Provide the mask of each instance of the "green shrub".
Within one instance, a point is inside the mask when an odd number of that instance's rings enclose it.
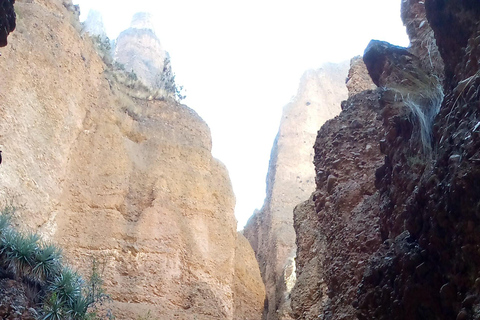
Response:
[[[82,292],[82,281],[79,275],[69,267],[64,267],[60,274],[56,276],[52,283],[49,286],[48,290],[53,293],[57,295],[59,299],[63,301],[67,307],[72,307],[75,300],[81,296]]]
[[[70,267],[62,263],[62,254],[60,249],[54,245],[40,241],[39,235],[32,233],[24,234],[16,231],[10,224],[10,215],[0,214],[0,274],[13,278],[24,284],[26,288],[32,291],[31,296],[36,297],[34,303],[38,302],[41,309],[39,319],[46,320],[54,320],[58,319],[73,320],[100,319],[95,312],[89,313],[90,308],[96,310],[95,306],[108,298],[103,289],[103,282],[98,264],[94,258],[92,266],[92,272],[87,281],[84,281],[80,275]],[[109,315],[109,319],[115,318]]]
[[[64,319],[64,304],[62,300],[58,297],[57,293],[53,293],[49,298],[44,304],[43,316],[40,318],[43,320],[59,320]]]
[[[167,55],[164,61],[164,67],[159,79],[156,80],[157,84],[155,85],[159,88],[165,90],[169,94],[173,95],[177,101],[182,101],[187,97],[184,93],[184,87],[176,84],[176,74],[173,72],[169,55]]]
[[[43,244],[41,250],[37,251],[34,258],[35,260],[35,265],[32,271],[33,276],[36,281],[41,284],[44,284],[48,279],[52,279],[58,273],[61,268],[61,250],[55,246],[51,244]]]
[[[39,249],[38,246],[39,236],[35,234],[25,235],[11,231],[6,233],[8,235],[5,249],[6,253],[6,257],[9,262],[9,268],[15,275],[18,280],[24,277],[29,278],[33,275],[32,272],[34,264],[35,255]]]

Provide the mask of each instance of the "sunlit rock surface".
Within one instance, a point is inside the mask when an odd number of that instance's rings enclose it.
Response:
[[[291,319],[290,298],[290,291],[296,279],[294,257],[296,252],[295,233],[293,226],[293,209],[302,199],[307,197],[314,190],[315,180],[313,161],[313,146],[318,128],[326,121],[337,115],[340,111],[340,102],[347,97],[347,90],[345,84],[348,68],[348,63],[341,64],[326,64],[321,69],[307,71],[303,76],[296,96],[284,109],[278,133],[272,149],[267,180],[267,196],[262,209],[254,213],[245,227],[244,233],[255,251],[267,292],[267,299],[264,319]]]
[[[244,313],[252,319],[259,319],[264,300],[264,289],[252,250],[237,233],[234,215],[234,197],[226,168],[211,156],[211,140],[209,128],[193,110],[170,99],[164,101],[135,99],[126,94],[123,85],[114,81],[105,71],[107,67],[94,50],[91,39],[80,35],[80,25],[70,3],[54,0],[36,0],[16,3],[18,18],[16,31],[10,35],[8,46],[2,50],[0,94],[0,144],[4,156],[0,168],[2,201],[11,201],[20,208],[13,219],[18,225],[38,231],[44,238],[60,245],[71,263],[82,272],[88,272],[94,257],[101,264],[106,290],[114,301],[105,307],[111,308],[117,319],[135,319],[148,314],[160,319],[242,319]]]

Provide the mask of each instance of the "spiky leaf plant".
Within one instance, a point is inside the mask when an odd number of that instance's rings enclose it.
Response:
[[[38,249],[38,244],[39,236],[35,234],[29,234],[25,235],[18,233],[12,232],[10,236],[6,253],[6,257],[8,262],[9,267],[15,275],[17,279],[26,278],[30,278],[32,275],[31,271],[32,271],[34,263],[34,257]]]
[[[44,314],[41,319],[44,320],[60,320],[65,319],[64,306],[64,302],[58,296],[56,292],[53,292],[50,297],[44,305]]]
[[[51,292],[55,292],[58,296],[68,307],[72,307],[77,298],[81,297],[82,281],[79,275],[69,267],[65,267],[55,278],[49,289]]]
[[[54,245],[50,244],[43,244],[40,250],[37,251],[34,258],[34,265],[32,273],[34,280],[40,284],[44,284],[46,281],[51,280],[60,273],[61,269],[61,259],[62,255],[60,249]]]
[[[73,303],[73,304],[70,309],[70,315],[72,319],[77,320],[82,320],[86,318],[87,314],[88,307],[93,303],[88,297],[80,296],[78,296]]]

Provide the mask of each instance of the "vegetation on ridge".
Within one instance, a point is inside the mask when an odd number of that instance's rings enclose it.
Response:
[[[96,35],[89,34],[94,44],[95,49],[108,68],[106,71],[115,81],[124,85],[130,90],[126,92],[134,98],[147,99],[164,100],[169,98],[178,101],[183,101],[186,97],[183,86],[177,84],[175,79],[176,75],[172,70],[170,58],[168,54],[165,58],[163,71],[156,75],[155,87],[153,88],[146,85],[141,81],[133,70],[126,70],[124,65],[113,60],[112,51],[114,46],[109,38]]]

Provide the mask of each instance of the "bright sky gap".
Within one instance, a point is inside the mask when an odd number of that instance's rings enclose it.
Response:
[[[241,1],[209,0],[203,1],[183,0],[169,1],[73,0],[80,5],[82,22],[86,17],[89,10],[94,8],[102,13],[107,33],[114,40],[120,32],[128,28],[133,14],[142,11],[151,12],[155,17],[156,33],[164,47],[170,54],[177,82],[186,88],[187,99],[183,102],[197,112],[207,123],[211,129],[213,141],[213,155],[224,163],[229,171],[237,201],[236,214],[240,230],[256,208],[261,208],[265,195],[265,181],[271,148],[279,125],[282,109],[296,92],[299,79],[305,70],[319,67],[326,62],[340,62],[361,54],[371,39],[384,40],[397,45],[408,46],[408,39],[400,18],[400,0],[334,1],[302,0],[293,1],[249,0]]]

